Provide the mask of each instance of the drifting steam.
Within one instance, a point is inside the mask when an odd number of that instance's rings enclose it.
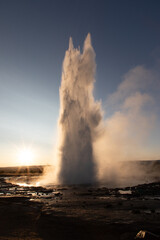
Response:
[[[99,102],[95,102],[93,95],[93,89],[95,80],[94,77],[96,65],[95,62],[95,54],[91,44],[91,38],[89,33],[84,43],[83,53],[81,54],[79,49],[74,49],[71,37],[69,43],[69,48],[66,52],[63,64],[62,80],[60,90],[60,116],[59,120],[60,136],[59,148],[60,152],[60,163],[59,180],[63,183],[90,183],[95,181],[96,169],[93,151],[93,142],[97,134],[97,128],[101,120],[102,116]]]

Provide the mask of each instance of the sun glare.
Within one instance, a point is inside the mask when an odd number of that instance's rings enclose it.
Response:
[[[32,151],[32,150],[26,148],[21,150],[20,149],[18,156],[18,158],[20,165],[24,166],[28,166],[32,164],[33,162],[34,155]]]

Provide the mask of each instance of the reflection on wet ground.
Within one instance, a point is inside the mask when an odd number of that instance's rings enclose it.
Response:
[[[22,177],[6,177],[8,178],[2,177],[0,179],[0,197],[25,197],[29,201],[40,202],[44,204],[44,211],[55,210],[65,211],[65,208],[70,210],[67,214],[72,216],[72,212],[77,215],[89,214],[90,208],[92,212],[96,212],[96,208],[99,211],[98,216],[99,214],[101,219],[103,214],[106,219],[105,211],[100,212],[100,208],[104,209],[111,210],[113,216],[113,209],[115,209],[122,212],[125,203],[125,209],[132,207],[132,213],[138,213],[140,212],[145,214],[160,213],[159,202],[160,200],[160,184],[159,182],[147,184],[143,184],[136,186],[121,188],[113,188],[101,187],[90,185],[56,186],[58,185],[44,187],[40,186],[39,187],[38,178],[34,177],[29,178],[24,176]],[[150,202],[158,203],[151,207],[149,203]],[[77,211],[78,207],[80,211],[75,213],[75,209]],[[139,200],[142,203],[139,207]],[[93,205],[98,206],[93,209]],[[145,203],[147,200],[147,206]],[[126,213],[129,215],[129,212]],[[32,184],[34,181],[34,185]]]

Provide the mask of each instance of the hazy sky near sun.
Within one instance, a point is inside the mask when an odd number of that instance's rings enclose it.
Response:
[[[142,0],[120,0],[13,0],[0,0],[0,166],[16,164],[17,152],[24,146],[31,147],[35,155],[35,164],[42,163],[51,163],[53,152],[53,146],[57,138],[56,128],[59,111],[59,89],[61,78],[62,64],[65,52],[68,47],[69,37],[72,35],[74,46],[82,48],[84,39],[89,31],[92,37],[92,42],[96,55],[97,68],[95,89],[94,94],[96,99],[101,99],[103,108],[110,117],[111,109],[107,109],[107,99],[114,93],[118,91],[117,89],[123,80],[126,73],[138,66],[142,66],[152,72],[156,77],[155,85],[159,82],[160,49],[160,1]],[[158,146],[160,139],[156,130],[150,141],[150,146]],[[150,90],[153,97],[158,101],[157,86]],[[156,109],[158,120],[160,120],[159,110]]]

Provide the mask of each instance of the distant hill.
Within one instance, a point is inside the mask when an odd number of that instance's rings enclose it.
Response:
[[[43,174],[43,173],[45,166],[46,165],[41,165],[37,166],[28,166],[12,167],[0,167],[0,176],[13,176],[30,175],[39,175]]]

